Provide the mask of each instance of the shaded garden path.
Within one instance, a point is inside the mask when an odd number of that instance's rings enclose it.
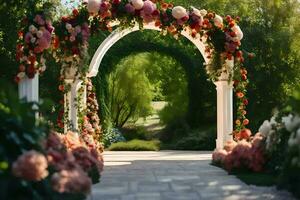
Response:
[[[163,151],[159,152],[107,152],[104,154],[105,164],[105,168],[100,184],[94,185],[92,195],[89,199],[98,200],[157,200],[196,200],[200,199],[209,200],[236,200],[259,199],[280,199],[284,200],[293,199],[287,192],[282,191],[278,191],[273,187],[262,187],[248,186],[233,176],[229,176],[225,171],[216,167],[210,165],[211,152],[204,152]]]

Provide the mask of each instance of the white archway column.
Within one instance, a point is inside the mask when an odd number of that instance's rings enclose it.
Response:
[[[214,83],[216,85],[217,95],[217,133],[216,148],[218,149],[222,149],[227,141],[232,141],[233,139],[233,134],[232,136],[233,130],[233,82],[229,81],[228,73],[225,73],[233,69],[233,65],[234,65],[233,61],[226,61],[226,63],[224,67],[224,71],[219,78],[219,80]]]
[[[226,81],[219,81],[215,82],[216,87],[217,91],[217,135],[216,148],[218,149],[222,149],[227,141],[232,141],[233,139],[232,135],[233,129],[233,86],[225,80]]]
[[[20,82],[18,86],[18,90],[19,96],[20,99],[24,99],[28,102],[39,102],[39,75],[40,74],[36,73],[33,79],[29,79],[27,76],[23,79]]]
[[[83,81],[81,80],[66,79],[65,81],[66,85],[70,85],[70,89],[64,96],[64,106],[67,119],[66,121],[65,119],[65,124],[64,131],[65,133],[70,130],[73,131],[78,131],[78,127],[79,105],[81,108],[85,108],[86,100],[85,95],[86,97],[86,88],[82,88],[84,89],[83,95],[81,97],[79,94],[79,90],[83,87],[82,85]]]

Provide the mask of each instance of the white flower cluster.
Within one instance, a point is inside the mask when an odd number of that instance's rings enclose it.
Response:
[[[264,122],[260,127],[259,129],[259,133],[261,133],[266,139],[266,147],[267,149],[271,149],[271,148],[276,141],[275,133],[276,133],[275,129],[274,128],[276,127],[277,123],[275,120],[275,116],[273,117],[272,117],[270,121],[266,120]]]
[[[295,114],[290,114],[287,116],[282,117],[281,122],[277,123],[274,116],[269,122],[268,120],[264,121],[264,122],[259,129],[259,132],[264,135],[267,139],[266,140],[266,146],[267,150],[269,150],[275,145],[280,142],[281,138],[279,137],[277,133],[279,130],[278,128],[283,126],[287,131],[291,133],[291,135],[288,141],[288,148],[291,149],[295,148],[299,153],[300,151],[300,116]],[[300,155],[297,156],[299,157],[295,156],[292,160],[292,165],[300,167]]]

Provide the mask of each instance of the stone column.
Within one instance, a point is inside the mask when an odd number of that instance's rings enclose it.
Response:
[[[40,74],[36,73],[33,79],[29,79],[27,76],[19,82],[18,89],[19,97],[20,99],[24,99],[28,102],[34,102],[38,103],[39,101],[39,75]]]
[[[227,141],[232,141],[233,139],[233,134],[232,136],[233,130],[233,83],[229,81],[228,70],[232,70],[233,65],[233,61],[226,61],[226,63],[224,67],[224,71],[219,78],[219,80],[215,82],[216,87],[217,91],[217,133],[216,148],[218,149],[222,149]]]
[[[65,122],[65,126],[64,131],[65,133],[70,130],[74,131],[78,131],[78,105],[79,107],[78,103],[82,106],[84,106],[85,102],[85,98],[79,100],[80,97],[78,92],[82,86],[82,80],[80,80],[66,79],[65,82],[71,86],[70,90],[65,94],[64,98],[65,106],[65,112],[67,112],[67,117],[68,121],[67,125]],[[85,97],[85,94],[83,94],[83,97]]]

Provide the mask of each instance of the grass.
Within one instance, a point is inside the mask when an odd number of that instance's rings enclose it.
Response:
[[[116,144],[112,144],[109,148],[110,151],[159,151],[160,149],[160,141],[156,140],[149,141],[139,140],[131,140],[133,141],[114,143]]]
[[[267,173],[259,173],[247,172],[249,173],[243,172],[245,173],[240,173],[234,174],[235,176],[244,182],[249,185],[264,186],[272,186],[276,185],[277,177],[271,174]]]

